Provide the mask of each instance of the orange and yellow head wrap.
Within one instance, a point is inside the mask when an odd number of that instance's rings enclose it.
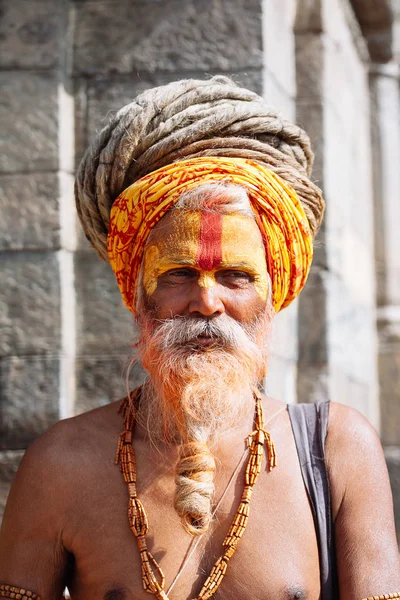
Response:
[[[178,162],[159,169],[140,179],[123,191],[112,206],[108,238],[108,252],[110,261],[126,306],[135,313],[136,285],[147,239],[152,228],[183,193],[207,182],[224,182],[245,188],[265,242],[268,269],[272,284],[273,307],[277,312],[290,304],[303,288],[311,266],[313,252],[312,237],[305,213],[294,190],[277,175],[252,160],[237,158],[213,157],[199,157]]]

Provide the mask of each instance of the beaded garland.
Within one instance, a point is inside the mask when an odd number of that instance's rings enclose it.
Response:
[[[389,594],[376,596],[371,596],[367,598],[362,599],[365,600],[388,600],[400,598],[400,592],[396,592],[396,593]]]
[[[0,597],[18,600],[41,600],[40,596],[30,591],[23,588],[18,588],[10,585],[0,584]]]
[[[229,561],[235,553],[239,540],[243,536],[248,520],[253,489],[261,470],[264,444],[267,448],[269,471],[276,466],[276,456],[274,444],[269,434],[264,428],[264,423],[261,396],[258,392],[254,392],[255,402],[255,430],[248,435],[249,457],[245,474],[245,484],[240,503],[228,532],[223,542],[223,552],[214,565],[199,594],[195,600],[208,600],[218,589],[227,571]],[[135,455],[132,443],[136,410],[135,405],[128,397],[122,400],[120,408],[124,421],[124,429],[119,438],[115,462],[120,465],[121,471],[128,488],[129,499],[128,516],[130,528],[137,540],[141,560],[143,588],[147,592],[152,594],[159,600],[169,600],[164,590],[165,578],[163,571],[148,549],[146,538],[149,529],[148,520],[143,506],[137,495]]]

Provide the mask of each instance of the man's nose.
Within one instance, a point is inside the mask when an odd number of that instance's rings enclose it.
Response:
[[[208,317],[212,316],[216,316],[225,312],[225,307],[221,297],[218,284],[206,288],[196,285],[191,299],[189,303],[189,314],[197,314]]]

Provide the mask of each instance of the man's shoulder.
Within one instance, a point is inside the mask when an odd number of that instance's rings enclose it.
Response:
[[[357,410],[351,407],[335,402],[330,403],[329,419],[326,442],[326,454],[328,466],[340,470],[345,473],[346,469],[341,468],[340,465],[347,464],[351,458],[352,463],[363,465],[365,461],[378,452],[382,454],[382,447],[378,434],[373,426],[367,418]]]
[[[333,515],[337,515],[345,497],[350,501],[352,496],[350,490],[354,488],[353,483],[355,479],[364,477],[366,473],[375,470],[377,480],[387,476],[382,447],[378,434],[370,422],[357,409],[335,402],[330,402],[330,409],[328,431],[326,441],[326,460],[329,476],[332,497]]]
[[[328,432],[327,443],[334,441],[341,446],[350,444],[367,444],[379,442],[378,434],[373,426],[367,418],[360,412],[356,409],[338,402],[330,402]]]
[[[99,459],[107,448],[115,445],[122,426],[122,420],[118,412],[119,402],[114,402],[110,404],[73,417],[61,420],[54,425],[31,444],[27,450],[21,464],[20,470],[34,471],[48,481],[62,471],[64,481],[70,475],[75,479],[77,472],[77,467],[89,467],[91,463]]]

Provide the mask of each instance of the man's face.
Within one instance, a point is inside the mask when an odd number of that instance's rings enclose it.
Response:
[[[147,304],[156,319],[162,320],[178,316],[212,318],[225,314],[242,324],[250,324],[265,312],[269,288],[264,246],[257,224],[251,217],[238,214],[223,215],[197,211],[177,212],[167,214],[154,229],[146,249],[144,259],[143,284]]]

